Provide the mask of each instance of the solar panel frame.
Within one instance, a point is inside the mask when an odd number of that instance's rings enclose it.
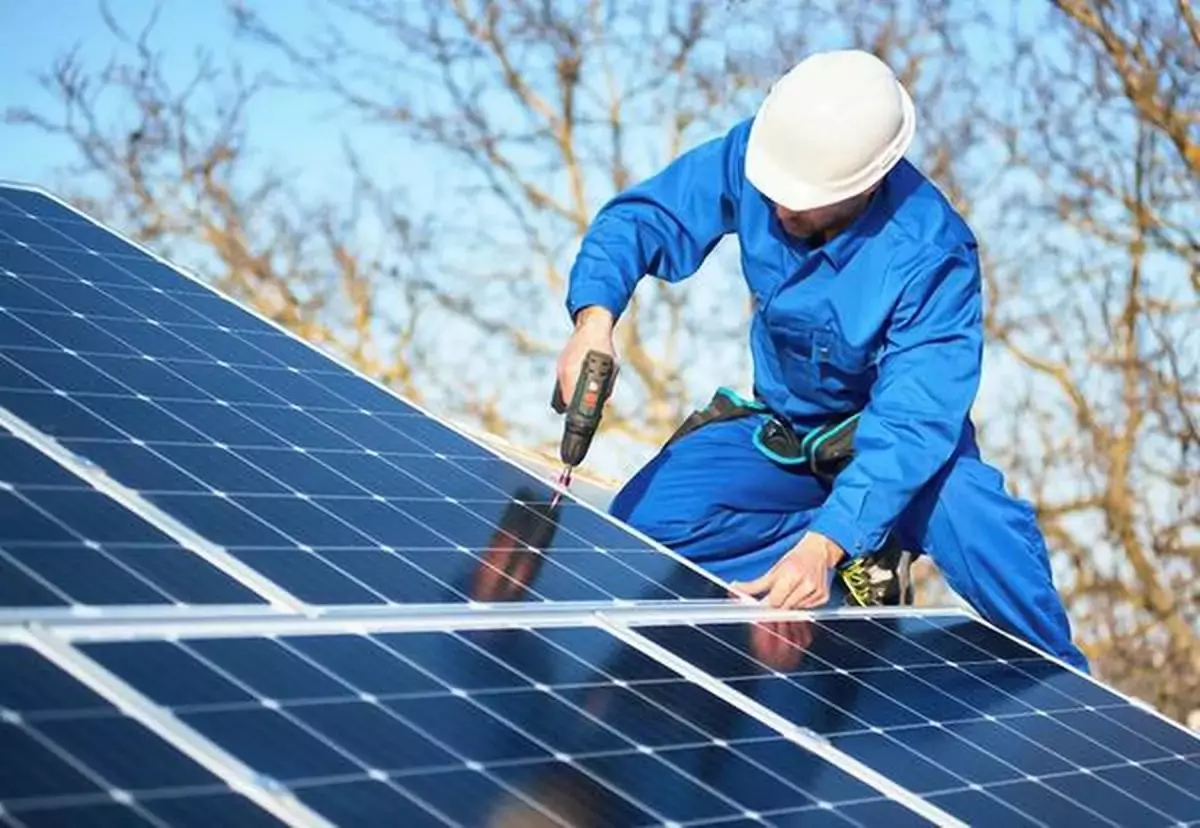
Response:
[[[469,447],[462,457],[447,456],[437,450],[437,446],[410,435],[392,431],[388,439],[403,439],[470,478],[472,487],[485,495],[467,499],[445,498],[454,510],[453,520],[478,520],[481,532],[488,526],[500,530],[494,513],[498,507],[512,504],[511,493],[497,488],[490,498],[486,493],[493,485],[479,476],[480,463],[494,463],[496,469],[508,478],[517,477],[534,488],[534,502],[548,500],[556,493],[562,493],[563,525],[558,534],[568,542],[557,544],[540,557],[543,569],[538,576],[558,590],[557,594],[541,595],[535,586],[526,585],[528,594],[535,600],[610,603],[689,600],[700,604],[729,600],[728,595],[718,596],[723,587],[720,581],[702,568],[662,546],[646,536],[621,524],[605,512],[557,486],[553,481],[537,477],[530,471],[510,461],[497,449],[456,424],[442,420],[418,404],[403,397],[374,379],[363,374],[338,356],[317,348],[255,310],[229,298],[185,268],[170,263],[150,250],[98,224],[53,194],[36,187],[9,185],[29,197],[44,198],[54,205],[55,215],[41,221],[35,214],[23,219],[23,231],[53,235],[56,246],[79,248],[74,255],[83,256],[85,249],[68,236],[57,237],[57,233],[64,228],[77,235],[85,225],[89,228],[88,242],[99,244],[110,255],[118,244],[136,252],[149,262],[166,269],[190,285],[187,301],[194,304],[198,297],[210,296],[228,305],[232,315],[244,314],[291,344],[292,363],[279,362],[278,369],[296,371],[296,360],[323,367],[334,367],[356,383],[356,388],[370,388],[381,398],[409,414],[400,415],[411,429],[420,426],[426,439],[442,439],[437,435],[450,434],[457,441],[456,445]],[[312,570],[305,578],[320,589],[336,591],[336,600],[297,594],[297,583],[285,584],[281,571],[262,568],[278,566],[278,560],[268,548],[227,550],[218,538],[207,537],[208,555],[225,558],[225,564],[235,568],[234,561],[240,561],[244,577],[251,577],[247,570],[258,570],[259,589],[273,589],[273,601],[283,606],[353,604],[374,602],[408,604],[472,601],[477,598],[465,592],[460,584],[446,582],[414,564],[417,574],[395,568],[410,561],[396,552],[392,544],[376,542],[357,521],[330,511],[330,501],[302,493],[298,495],[312,505],[307,512],[321,521],[321,528],[312,527],[329,542],[320,546],[287,537],[275,527],[262,537],[278,537],[286,549],[298,549],[311,559],[303,562]],[[202,506],[209,512],[214,504],[193,498],[165,494],[159,497],[140,497],[192,535],[201,535],[199,523],[212,518],[183,514],[177,510]],[[570,515],[591,521],[591,534],[605,525],[621,546],[601,547],[574,533],[566,523]],[[435,529],[433,533],[443,540],[437,543],[436,549],[455,549],[464,556],[462,566],[479,570],[489,566],[480,549],[454,544],[455,537],[442,534]],[[429,506],[402,499],[389,498],[382,504],[356,501],[377,511],[388,510],[389,520],[406,520],[404,509],[419,508],[426,511]],[[664,558],[681,572],[695,575],[678,587],[682,592],[664,593],[663,581],[654,570],[662,568]],[[106,377],[111,374],[100,369],[91,380],[80,371],[75,379],[81,386],[110,390]],[[389,580],[401,593],[381,593],[378,588],[380,573],[375,570],[384,562],[395,570]],[[76,455],[95,449],[82,434],[63,442]],[[278,398],[279,405],[291,407],[293,420],[301,416],[317,425],[321,422],[288,398]],[[353,554],[357,548],[376,548],[389,556],[401,558],[399,563]],[[383,457],[392,464],[388,471],[394,480],[411,477],[403,467],[367,448],[365,454]],[[5,413],[5,419],[21,424],[25,429],[48,439],[47,435],[31,423],[11,412]],[[79,362],[76,368],[90,366],[100,357],[73,353],[68,348],[66,353]],[[635,595],[614,594],[615,584],[628,582],[637,585]],[[159,414],[179,415],[175,408],[164,408],[151,396],[142,395],[145,402],[160,409]],[[93,281],[96,304],[104,305],[105,283]],[[138,444],[148,453],[154,454],[163,467],[174,465],[159,452],[143,443]],[[245,500],[222,493],[233,510],[245,509]],[[30,375],[0,352],[0,366],[6,364],[24,376]],[[161,294],[168,284],[160,274],[158,283],[148,282],[150,289]],[[320,449],[314,445],[305,454],[323,465],[329,460],[318,456]],[[148,269],[139,266],[138,271],[121,277],[129,280],[141,280]],[[451,594],[424,601],[427,580],[430,590]],[[6,209],[9,217],[27,215],[24,205]],[[400,585],[406,575],[422,582],[414,588]],[[252,517],[241,531],[264,527]],[[322,426],[322,440],[331,440],[336,432]],[[432,526],[418,518],[415,525],[427,534]],[[179,475],[192,476],[193,469],[174,466]],[[84,277],[65,270],[62,277],[78,280]],[[109,465],[110,474],[122,474],[126,470]],[[226,509],[224,518],[246,517]],[[293,502],[281,503],[294,513],[299,507]],[[236,462],[239,456],[236,452],[226,459],[227,464]],[[352,564],[366,567],[361,573],[347,567]],[[40,228],[39,223],[62,222],[52,227]],[[259,508],[269,505],[269,500],[255,500]],[[0,201],[13,191],[0,189]],[[115,241],[104,242],[105,233],[112,233]],[[374,419],[388,425],[387,414]],[[188,312],[180,304],[171,313]],[[124,487],[139,495],[134,487],[123,481]],[[325,472],[339,476],[338,471],[327,467]],[[229,373],[238,374],[240,367],[232,366]],[[351,438],[346,444],[364,447]],[[378,515],[365,515],[361,518],[377,519]],[[408,591],[416,592],[417,598],[409,598]],[[88,264],[106,261],[97,257]],[[0,223],[0,239],[6,238]],[[414,551],[410,558],[420,557],[420,552]],[[15,270],[12,278],[23,278]],[[51,340],[58,349],[66,347]],[[133,268],[129,262],[121,262],[128,268]],[[371,416],[367,409],[361,410],[364,415]],[[87,383],[103,383],[98,387]],[[137,502],[135,511],[143,507]],[[103,333],[111,339],[116,335]],[[226,448],[214,441],[213,445]],[[111,319],[105,325],[115,324]],[[435,488],[434,494],[443,494]]]

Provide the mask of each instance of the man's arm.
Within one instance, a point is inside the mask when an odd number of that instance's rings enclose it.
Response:
[[[944,466],[959,442],[979,386],[982,357],[982,297],[980,267],[974,244],[965,245],[939,261],[930,273],[911,280],[898,305],[888,331],[876,385],[856,427],[854,460],[837,476],[833,491],[809,528],[838,544],[850,558],[876,550],[913,497]]]
[[[673,283],[693,275],[722,237],[736,229],[737,204],[742,185],[745,144],[750,122],[744,121],[725,134],[684,153],[657,174],[616,196],[599,211],[585,235],[570,274],[566,305],[573,318],[585,307],[598,306],[608,309],[614,320],[623,313],[640,279],[647,274]]]

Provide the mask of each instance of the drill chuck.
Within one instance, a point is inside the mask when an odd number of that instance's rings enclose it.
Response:
[[[574,467],[580,465],[585,457],[592,441],[593,434],[582,430],[578,431],[572,429],[568,426],[564,433],[560,448],[560,456],[565,465]]]

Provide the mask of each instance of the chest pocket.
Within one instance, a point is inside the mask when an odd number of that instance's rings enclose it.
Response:
[[[789,320],[778,324],[773,336],[787,383],[792,391],[803,396],[807,392],[816,392],[824,397],[825,401],[857,409],[865,404],[868,393],[876,375],[876,348],[855,345],[846,340],[832,324],[823,324],[800,320]]]

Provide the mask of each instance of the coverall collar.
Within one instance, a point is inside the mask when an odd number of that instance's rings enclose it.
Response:
[[[869,200],[866,207],[849,226],[817,249],[835,269],[841,270],[863,246],[871,236],[875,235],[887,218],[886,203],[886,191],[889,179],[885,178]]]

